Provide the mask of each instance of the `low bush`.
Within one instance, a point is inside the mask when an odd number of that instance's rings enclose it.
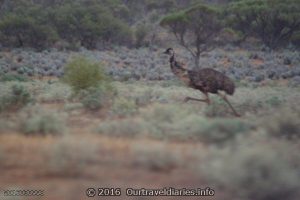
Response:
[[[26,105],[31,100],[31,96],[29,92],[24,86],[20,85],[13,85],[12,88],[12,98],[10,99],[12,104],[17,105],[15,106],[19,106]]]
[[[80,176],[84,171],[84,170],[93,159],[96,151],[96,147],[89,142],[85,141],[79,141],[68,137],[65,137],[57,143],[52,146],[48,149],[46,154],[48,161],[48,165],[46,169],[46,173],[53,175],[69,177]]]
[[[112,88],[102,87],[92,87],[85,90],[80,92],[82,93],[78,96],[82,96],[81,98],[81,102],[85,108],[92,111],[96,111],[104,107],[109,103],[111,98],[113,97],[112,92]]]
[[[31,95],[27,89],[23,86],[22,85],[14,84],[10,89],[9,87],[9,91],[6,91],[0,95],[0,112],[9,110],[13,109],[13,110],[22,108],[22,107],[26,105],[30,102],[32,101]]]
[[[140,107],[149,105],[152,101],[154,99],[153,90],[149,89],[146,89],[146,90],[141,93],[142,94],[136,95],[134,97],[136,105]]]
[[[47,83],[42,83],[44,82],[38,84],[42,85],[39,88],[41,89],[40,93],[38,93],[37,99],[38,101],[51,103],[52,102],[67,102],[67,101],[72,95],[72,89],[67,85],[63,83],[59,82]]]
[[[291,140],[296,139],[300,139],[300,126],[299,115],[296,114],[291,111],[282,111],[280,115],[276,115],[264,121],[263,127],[265,127],[269,135],[280,138],[288,139]]]
[[[88,58],[81,57],[77,57],[73,59],[66,65],[65,70],[65,74],[63,78],[63,80],[67,83],[73,88],[75,92],[93,87],[97,87],[101,84],[105,84],[108,82],[108,78],[105,73],[102,65],[98,63],[94,63],[87,59]]]
[[[6,73],[0,73],[0,82],[15,81],[23,82],[27,82],[29,80],[27,76],[22,75],[18,74]]]
[[[156,138],[165,138],[173,140],[197,140],[208,143],[220,144],[231,140],[235,138],[239,135],[247,133],[253,129],[252,125],[244,122],[238,119],[209,119],[205,118],[195,111],[193,107],[187,106],[183,109],[175,105],[170,106],[164,105],[158,105],[151,109],[146,109],[141,111],[141,116],[148,128],[147,133],[148,136]]]
[[[251,125],[242,121],[238,119],[206,119],[200,116],[190,115],[181,121],[174,124],[173,134],[170,134],[170,137],[174,137],[175,139],[188,140],[198,140],[207,143],[218,144],[222,144],[226,142],[234,140],[237,136],[243,135],[247,133],[252,129]]]
[[[273,96],[271,97],[264,102],[272,107],[276,107],[280,106],[283,102],[283,100],[276,96]]]
[[[64,134],[66,129],[64,117],[58,114],[50,112],[45,112],[44,110],[40,110],[30,114],[31,116],[30,117],[26,115],[21,124],[21,128],[23,133],[26,135],[39,135],[43,136],[48,135],[60,135]]]
[[[213,143],[219,143],[233,139],[239,134],[243,134],[250,131],[252,127],[248,124],[242,121],[234,119],[217,119],[210,122],[211,123],[206,123],[202,128],[202,130],[199,136],[201,140],[206,142]]]
[[[115,99],[112,107],[112,111],[113,115],[119,116],[121,117],[130,116],[138,112],[138,108],[134,100],[130,99],[122,98],[123,97]]]
[[[180,154],[174,152],[173,150],[171,151],[163,144],[148,144],[144,145],[138,144],[133,146],[132,150],[134,155],[134,160],[133,162],[134,166],[145,168],[149,170],[156,171],[169,171],[180,166],[182,164],[182,160],[181,159]]]
[[[180,122],[183,119],[192,113],[192,112],[191,108],[187,107],[183,109],[181,108],[177,105],[161,105],[157,104],[159,105],[155,105],[150,109],[146,109],[142,111],[141,112],[142,119],[148,124],[149,124],[150,130],[149,128],[148,133],[151,137],[160,138],[172,138],[172,133],[174,133],[174,128],[175,124]]]
[[[104,134],[109,136],[118,137],[130,137],[143,136],[144,134],[148,129],[147,124],[140,120],[126,119],[122,120],[121,120],[109,122],[104,122],[97,128],[97,132],[101,134]]]
[[[299,166],[300,160],[297,153],[293,153],[297,148],[291,147],[290,144],[273,142],[269,143],[260,140],[256,141],[248,140],[244,140],[233,146],[231,145],[221,149],[211,149],[207,154],[206,160],[202,160],[200,166],[201,177],[218,190],[219,192],[224,194],[223,200],[231,199],[256,200],[265,200],[269,199],[276,200],[284,199],[291,200],[295,200],[299,198],[300,181]]]
[[[167,105],[156,105],[151,109],[145,109],[141,111],[141,115],[143,120],[145,124],[145,128],[149,128],[146,132],[149,137],[170,139],[171,140],[179,140],[183,141],[187,140],[200,141],[208,143],[218,144],[222,144],[232,140],[236,138],[237,136],[245,134],[249,132],[253,129],[254,126],[239,119],[212,119],[203,117],[193,106],[188,106],[188,105],[184,108],[174,105],[171,106]]]

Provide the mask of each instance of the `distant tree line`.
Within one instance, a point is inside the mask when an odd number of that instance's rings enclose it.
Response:
[[[241,42],[250,36],[258,39],[266,46],[272,50],[285,46],[290,43],[294,43],[295,45],[299,45],[300,37],[300,0],[287,0],[283,1],[279,0],[234,0],[224,6],[211,5],[205,4],[199,4],[190,8],[166,16],[161,20],[160,25],[167,28],[170,32],[174,34],[179,43],[189,51],[194,58],[196,67],[198,67],[201,53],[209,50],[220,44],[223,32],[229,32],[237,35],[237,42]]]
[[[241,0],[233,3],[229,4],[225,11],[228,18],[228,22],[230,27],[231,27],[241,35],[243,40],[250,36],[259,38],[265,45],[272,49],[275,49],[284,46],[290,42],[300,29],[300,0],[284,0],[286,1],[278,0]]]
[[[29,47],[37,49],[43,49],[47,47],[59,46],[75,49],[81,45],[89,49],[110,47],[113,45],[138,46],[144,45],[145,36],[150,27],[142,24],[136,25],[138,21],[149,13],[154,12],[160,16],[175,10],[177,8],[182,8],[195,1],[193,0],[163,0],[159,1],[155,0],[0,0],[0,45],[8,47]]]
[[[201,53],[223,43],[227,42],[220,37],[226,32],[237,36],[236,44],[252,37],[259,39],[262,43],[271,49],[277,49],[291,43],[300,46],[300,0],[217,0],[213,1],[193,0],[75,0],[0,0],[0,45],[7,47],[29,47],[37,49],[42,49],[50,47],[67,48],[74,49],[83,46],[89,49],[110,47],[114,45],[123,45],[131,47],[137,47],[145,45],[145,38],[155,25],[159,23],[175,35],[179,43],[191,53],[195,59],[195,64],[198,65]],[[145,18],[151,13],[155,16],[148,20],[150,24],[140,23],[141,19]],[[160,16],[165,16],[161,20]]]
[[[41,0],[33,1],[11,0],[6,5],[5,11],[1,13],[0,28],[0,40],[3,45],[17,47],[31,47],[39,49],[51,46],[56,42],[61,41],[67,42],[71,45],[79,44],[88,48],[94,48],[99,44],[112,43],[122,45],[126,45],[132,43],[132,35],[130,27],[120,18],[125,18],[128,13],[120,8],[118,8],[117,2],[109,1],[105,4],[98,1],[62,1],[55,2],[55,0],[49,1]]]

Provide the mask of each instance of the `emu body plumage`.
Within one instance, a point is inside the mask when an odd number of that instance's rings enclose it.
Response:
[[[190,86],[194,88],[199,90],[204,93],[212,93],[217,94],[219,90],[220,91],[225,91],[228,95],[233,95],[235,90],[235,86],[233,82],[230,79],[220,72],[213,69],[207,68],[203,68],[202,70],[196,71],[188,70],[187,72],[190,79]]]
[[[172,72],[188,86],[195,89],[200,90],[206,97],[206,99],[199,99],[191,97],[186,97],[185,101],[193,100],[198,101],[202,101],[210,104],[210,100],[208,94],[208,93],[217,94],[228,104],[236,116],[240,116],[235,110],[228,100],[226,95],[233,95],[235,91],[235,87],[234,83],[231,79],[220,72],[216,70],[209,68],[205,68],[197,70],[190,70],[185,68],[182,63],[179,63],[175,58],[175,53],[172,48],[168,48],[164,53],[165,53],[171,56],[169,61]],[[223,91],[226,93],[224,96],[218,91]]]

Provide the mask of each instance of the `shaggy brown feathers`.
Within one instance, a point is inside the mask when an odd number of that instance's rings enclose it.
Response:
[[[175,53],[172,48],[168,48],[164,53],[171,56],[169,61],[172,72],[188,86],[199,90],[206,95],[206,99],[199,99],[191,97],[186,97],[185,101],[193,100],[198,101],[202,101],[210,104],[208,93],[218,94],[230,107],[236,116],[240,116],[235,110],[227,99],[226,95],[219,94],[219,91],[223,91],[229,95],[233,95],[235,90],[235,86],[233,81],[231,79],[220,72],[210,68],[205,68],[198,70],[189,70],[185,68],[183,64],[176,61],[175,57]]]

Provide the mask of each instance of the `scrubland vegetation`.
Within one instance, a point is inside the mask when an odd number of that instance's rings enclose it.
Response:
[[[45,199],[86,199],[85,190],[90,187],[121,187],[123,196],[127,187],[161,188],[165,187],[186,188],[213,188],[216,196],[207,198],[227,200],[275,200],[279,199],[296,200],[300,197],[300,158],[298,153],[300,146],[300,56],[299,52],[300,4],[298,0],[278,1],[243,0],[233,1],[164,0],[160,1],[144,0],[95,0],[59,1],[39,0],[33,1],[7,0],[0,1],[0,154],[1,188],[45,189]],[[208,105],[200,102],[183,102],[186,96],[203,97],[199,91],[184,86],[170,71],[168,59],[161,54],[168,47],[174,47],[179,59],[186,63],[188,68],[211,67],[227,75],[236,83],[235,95],[227,97],[242,117],[234,117],[228,105],[215,95],[211,95],[212,104]]]
[[[17,137],[19,142],[29,136],[36,137],[41,146],[40,158],[48,159],[40,171],[42,177],[48,176],[61,177],[87,177],[90,169],[101,169],[112,165],[120,167],[124,165],[131,169],[143,169],[145,174],[154,172],[159,174],[177,170],[188,170],[193,172],[192,182],[195,188],[199,184],[208,185],[218,191],[226,194],[228,199],[235,197],[242,199],[249,199],[254,198],[263,199],[275,196],[289,195],[288,199],[296,199],[299,189],[299,171],[300,160],[297,154],[300,126],[299,120],[300,112],[297,102],[300,98],[299,88],[288,87],[274,84],[254,88],[250,86],[240,86],[236,93],[236,98],[229,98],[244,117],[238,118],[233,117],[226,105],[216,97],[212,98],[213,104],[209,106],[197,103],[184,104],[183,100],[186,94],[200,95],[197,91],[164,81],[151,83],[146,81],[122,82],[111,81],[108,91],[95,87],[86,91],[78,92],[59,80],[54,80],[50,83],[40,80],[32,80],[23,84],[25,88],[32,93],[33,103],[23,104],[18,110],[10,111],[4,110],[1,115],[0,129],[2,141],[8,140],[12,137]],[[1,163],[5,166],[10,159],[4,148],[1,152]],[[14,82],[2,82],[1,91],[5,89]],[[15,161],[15,165],[27,166],[27,162]],[[108,99],[106,95],[118,91]],[[118,151],[122,152],[123,158],[119,158]],[[13,142],[7,148],[11,147],[17,144]],[[31,167],[38,167],[39,161]]]

